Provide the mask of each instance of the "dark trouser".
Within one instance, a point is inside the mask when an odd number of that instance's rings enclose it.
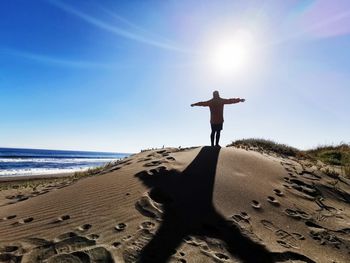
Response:
[[[215,145],[218,146],[219,144],[220,137],[220,133],[223,128],[223,123],[219,123],[221,124],[211,124],[211,136],[210,134],[211,142],[211,146],[214,146],[214,136],[216,140],[215,141]]]

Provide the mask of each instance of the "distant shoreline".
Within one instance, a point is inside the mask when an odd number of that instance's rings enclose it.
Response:
[[[0,148],[0,182],[4,180],[18,180],[15,178],[23,178],[27,180],[31,178],[61,177],[76,172],[83,172],[86,170],[102,166],[108,163],[116,161],[129,156],[128,154],[118,153],[91,152],[77,151],[50,150],[34,149],[1,148]]]
[[[10,176],[6,176],[0,177],[0,183],[18,182],[31,181],[35,180],[52,179],[60,179],[64,178],[71,177],[73,176],[75,172],[68,172],[66,173],[46,174],[34,175],[30,175]]]
[[[13,150],[30,151],[34,151],[51,152],[55,152],[74,153],[82,153],[86,154],[88,153],[95,154],[99,153],[97,154],[121,154],[130,155],[130,153],[119,152],[101,151],[82,150],[69,150],[57,149],[39,148],[32,148],[10,147],[0,147],[0,150]]]

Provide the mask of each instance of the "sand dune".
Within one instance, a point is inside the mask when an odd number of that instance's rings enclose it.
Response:
[[[31,191],[27,189],[9,189],[0,191],[0,262],[350,262],[350,184],[346,179],[340,180],[329,177],[308,161],[282,157],[234,148],[203,147],[187,149],[166,149],[142,152],[126,159],[98,175],[76,181],[71,180],[49,185]]]

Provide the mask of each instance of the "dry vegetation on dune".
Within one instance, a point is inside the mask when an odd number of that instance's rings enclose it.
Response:
[[[115,162],[110,162],[106,164],[101,166],[90,168],[86,170],[80,171],[75,172],[73,177],[79,179],[79,178],[91,176],[96,175],[100,173],[109,168],[113,167],[115,164]]]
[[[322,161],[325,163],[332,165],[349,165],[350,163],[350,145],[348,144],[341,144],[337,146],[320,146],[314,149],[308,150],[307,153],[314,158]]]
[[[226,146],[230,147],[231,146],[241,148],[246,148],[265,151],[269,152],[273,152],[281,155],[292,156],[296,156],[301,153],[300,152],[299,150],[293,147],[288,146],[288,145],[277,143],[271,140],[262,139],[248,138],[250,139],[245,139],[237,140]]]
[[[105,164],[101,166],[95,167],[90,168],[86,170],[80,171],[74,173],[73,178],[78,179],[85,177],[93,176],[102,174],[116,170],[120,168],[119,165],[121,165],[127,162],[127,156],[126,158],[115,161],[112,161]]]
[[[335,146],[320,146],[314,149],[306,151],[311,158],[318,160],[320,160],[326,164],[340,167],[341,171],[342,174],[349,178],[350,178],[350,145],[345,143]]]
[[[268,152],[272,152],[278,154],[288,156],[299,157],[308,159],[312,161],[320,161],[327,165],[332,166],[341,170],[341,174],[349,178],[350,178],[350,145],[345,143],[337,145],[329,145],[319,146],[313,149],[302,151],[296,148],[283,144],[277,143],[271,140],[250,138],[246,139],[237,140],[226,146],[231,146],[241,148],[245,148],[259,150]],[[333,169],[327,169],[328,173],[332,173],[337,176],[339,174]]]

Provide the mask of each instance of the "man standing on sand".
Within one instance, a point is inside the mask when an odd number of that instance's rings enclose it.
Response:
[[[223,121],[224,123],[223,114],[224,105],[227,104],[233,104],[246,101],[245,100],[245,99],[236,98],[226,99],[220,97],[218,91],[214,91],[213,94],[213,98],[210,100],[204,102],[200,102],[192,104],[191,103],[191,107],[196,106],[208,106],[210,109],[211,116],[210,120],[211,126],[211,136],[210,134],[211,142],[211,146],[214,146],[214,137],[216,138],[215,142],[215,146],[219,146],[220,134],[221,131],[223,127]]]

